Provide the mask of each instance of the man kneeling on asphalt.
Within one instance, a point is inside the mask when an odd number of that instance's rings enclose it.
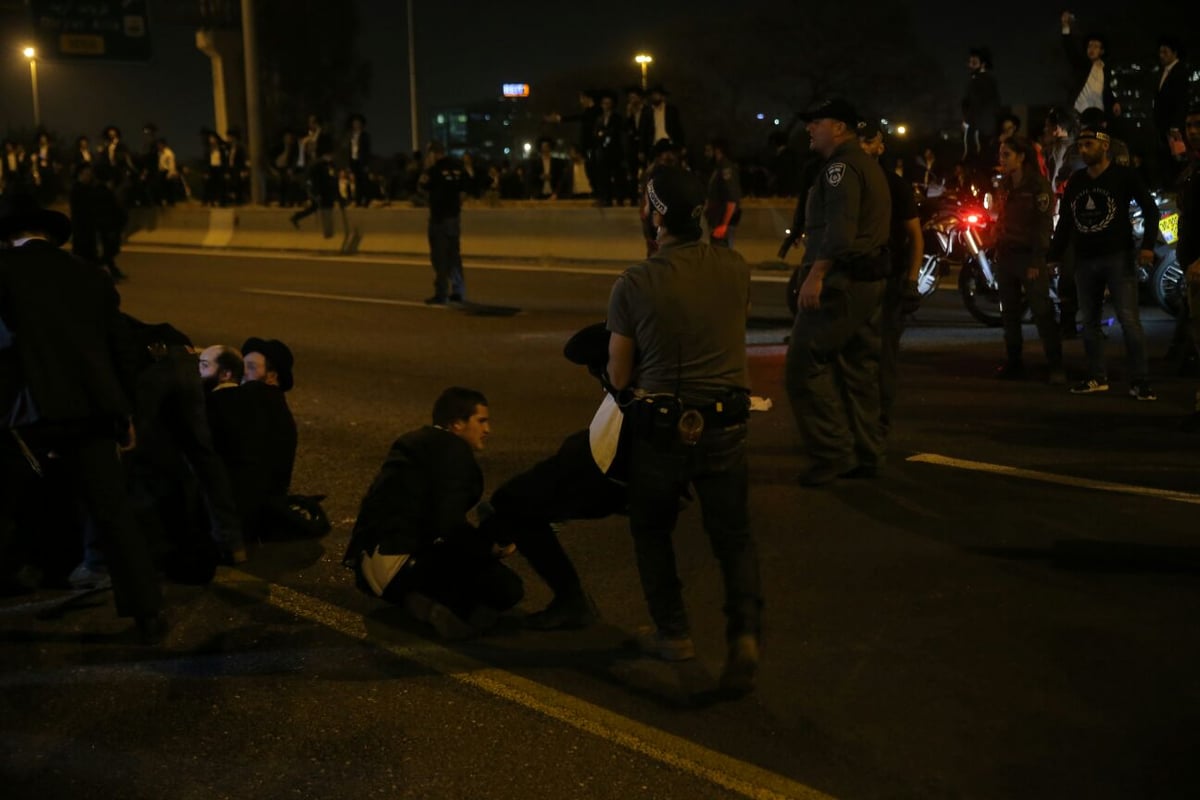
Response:
[[[466,519],[467,513],[478,504],[483,492],[483,475],[473,453],[484,450],[490,430],[487,399],[479,391],[451,386],[433,404],[432,424],[408,433],[396,440],[362,503],[343,564],[355,571],[359,589],[403,606],[417,619],[430,623],[443,639],[470,638],[495,624],[498,614],[516,605],[524,595],[521,579],[500,561],[515,552],[514,544],[492,541]]]

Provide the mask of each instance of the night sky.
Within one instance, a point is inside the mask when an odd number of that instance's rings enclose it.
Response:
[[[654,52],[656,44],[640,31],[662,31],[679,14],[696,15],[714,7],[713,25],[736,25],[736,4],[632,0],[568,4],[538,0],[509,3],[476,0],[416,1],[419,97],[423,110],[496,96],[502,82],[537,82],[557,72],[589,64],[612,62],[615,54],[628,54],[628,74],[599,78],[629,84],[639,77],[631,56],[641,49]],[[94,137],[104,125],[114,121],[133,140],[144,121],[155,120],[184,157],[198,151],[196,132],[213,121],[209,60],[194,48],[194,30],[151,21],[156,57],[150,65],[41,63],[40,76],[43,119],[64,140],[85,131]],[[913,8],[919,31],[913,45],[934,53],[956,98],[965,77],[966,46],[982,42],[993,48],[1004,102],[1047,103],[1057,101],[1058,83],[1046,75],[1064,68],[1055,50],[1060,10],[1037,0],[1011,0],[1003,5],[926,0]],[[409,135],[407,54],[403,0],[356,0],[362,16],[361,52],[373,62],[374,78],[371,95],[362,108],[370,120],[379,154],[408,148]],[[22,31],[4,24],[0,44],[0,128],[31,126],[32,118],[28,66],[19,52]],[[1094,0],[1080,18],[1119,4],[1106,0]],[[861,3],[846,6],[861,14]],[[1142,15],[1150,23],[1152,10]]]

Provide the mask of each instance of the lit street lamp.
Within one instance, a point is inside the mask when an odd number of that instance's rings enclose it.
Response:
[[[37,78],[37,69],[36,50],[31,46],[27,46],[23,48],[22,53],[29,61],[31,81],[34,122],[35,129],[40,129],[41,125],[40,105]]]
[[[639,64],[641,69],[641,83],[643,91],[647,90],[648,83],[647,72],[649,64],[653,62],[652,56],[644,53],[640,53],[635,56],[635,62]]]

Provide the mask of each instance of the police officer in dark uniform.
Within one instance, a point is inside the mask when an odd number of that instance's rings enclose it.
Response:
[[[1045,258],[1052,228],[1053,190],[1048,180],[1039,170],[1036,150],[1027,138],[1016,134],[1000,145],[999,158],[1004,175],[1000,185],[1001,207],[998,222],[996,272],[1001,304],[1007,360],[997,371],[997,378],[1012,380],[1023,377],[1022,294],[1026,298],[1032,311],[1050,369],[1050,383],[1057,385],[1065,384],[1060,333],[1049,296],[1049,277]]]
[[[918,309],[920,302],[918,279],[924,253],[924,242],[918,209],[911,186],[892,170],[885,169],[879,164],[887,182],[892,207],[889,240],[891,265],[887,278],[881,317],[881,350],[879,374],[882,437],[885,443],[891,426],[891,414],[896,394],[898,358],[905,317]],[[861,148],[878,163],[885,151],[884,133],[877,123],[862,120],[856,127]]]
[[[833,97],[803,114],[813,150],[825,158],[816,182],[809,191],[806,215],[806,244],[796,317],[786,359],[786,384],[797,426],[812,464],[800,477],[802,485],[819,486],[841,477],[873,477],[883,464],[878,375],[882,300],[890,264],[888,245],[891,205],[886,179],[880,168],[858,145],[856,130],[859,115],[846,100]]]
[[[714,158],[714,168],[708,184],[708,193],[705,208],[705,215],[710,231],[710,243],[717,246],[732,247],[734,230],[740,218],[740,208],[741,190],[737,164],[733,161],[729,142],[724,139],[715,139],[711,142]]]
[[[455,160],[447,156],[443,145],[439,142],[432,142],[427,159],[428,168],[419,180],[429,193],[429,213],[428,234],[432,265],[435,272],[434,293],[425,303],[432,305],[445,305],[449,302],[463,303],[465,290],[460,245],[460,223],[462,199],[465,189],[461,165]]]
[[[680,493],[690,484],[700,499],[704,525],[724,576],[728,655],[721,681],[723,689],[736,695],[751,691],[759,658],[761,594],[757,556],[749,525],[746,439],[749,402],[745,334],[750,284],[748,263],[734,251],[704,243],[700,221],[705,193],[698,178],[677,167],[661,167],[652,175],[646,190],[662,245],[656,255],[626,270],[616,281],[610,297],[607,323],[610,335],[607,373],[611,386],[623,393],[625,424],[632,426],[628,478],[630,527],[644,593],[656,628],[639,641],[649,654],[676,662],[696,656],[670,538],[677,521]]]

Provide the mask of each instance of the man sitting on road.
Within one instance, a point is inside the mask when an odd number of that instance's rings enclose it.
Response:
[[[199,373],[206,392],[236,387],[241,383],[244,373],[243,355],[236,349],[223,345],[213,345],[201,351],[199,355]]]
[[[403,606],[417,619],[430,623],[443,639],[470,638],[493,625],[500,613],[516,605],[524,595],[521,579],[500,561],[515,552],[514,544],[496,542],[467,521],[466,514],[479,503],[483,490],[483,476],[474,454],[484,449],[490,432],[487,400],[479,391],[452,386],[442,393],[433,406],[432,423],[397,438],[364,499],[342,564],[355,571],[358,585],[364,591]]]
[[[279,341],[250,338],[242,347],[244,372],[240,386],[231,386],[238,373],[236,351],[220,346],[215,359],[210,359],[215,348],[207,348],[202,355],[201,374],[213,369],[212,360],[217,361],[216,372],[205,379],[213,385],[207,400],[209,420],[215,447],[227,466],[245,532],[261,534],[281,519],[285,519],[297,445],[297,428],[284,394],[293,387],[293,355],[286,345]]]

